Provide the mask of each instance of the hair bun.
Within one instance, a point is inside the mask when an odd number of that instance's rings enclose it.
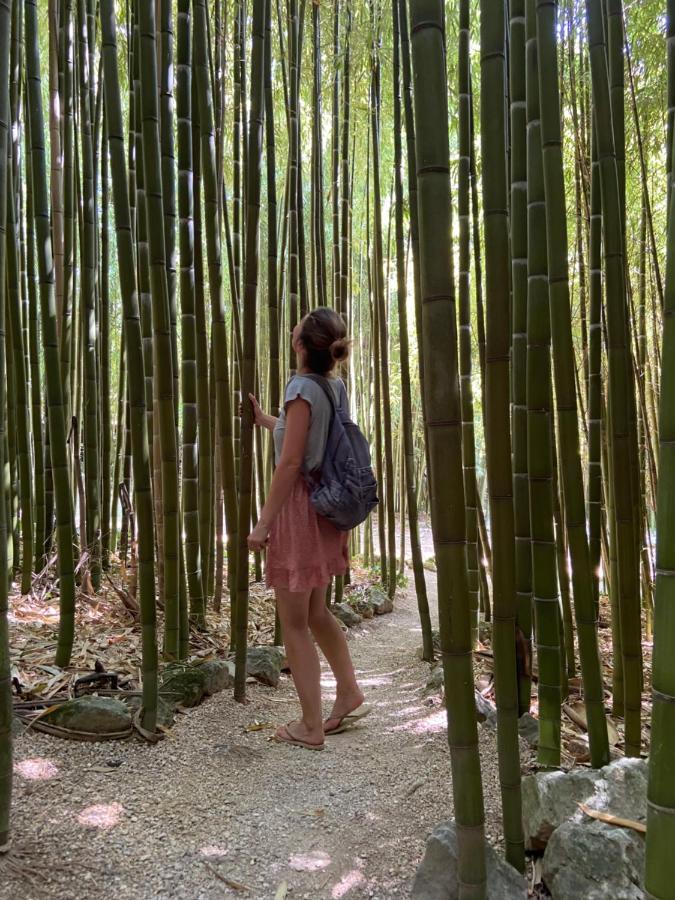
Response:
[[[344,360],[347,358],[349,351],[349,341],[345,338],[334,340],[330,347],[330,352],[333,359],[339,362]]]

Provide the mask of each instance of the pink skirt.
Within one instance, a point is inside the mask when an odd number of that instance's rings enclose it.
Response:
[[[317,515],[311,504],[309,492],[304,479],[300,476],[272,525],[267,546],[266,563],[266,582],[268,587],[285,589],[294,592],[303,592],[327,585],[332,577],[344,574],[348,566],[348,533],[337,530],[329,521]]]

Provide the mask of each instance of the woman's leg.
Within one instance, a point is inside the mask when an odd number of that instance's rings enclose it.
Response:
[[[281,623],[285,650],[302,709],[302,719],[291,726],[290,735],[312,743],[322,743],[324,734],[321,700],[320,671],[320,663],[314,642],[309,631],[310,592],[293,592],[277,588],[276,593],[277,606]]]
[[[326,586],[312,590],[309,605],[309,627],[326,658],[336,678],[336,698],[330,718],[326,724],[326,730],[336,726],[334,719],[339,719],[351,712],[363,703],[364,697],[357,683],[353,665],[345,636],[338,622],[326,605]]]

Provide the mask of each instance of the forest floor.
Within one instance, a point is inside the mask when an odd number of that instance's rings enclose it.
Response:
[[[398,593],[394,612],[350,630],[350,647],[359,679],[373,712],[359,728],[329,739],[322,754],[271,742],[272,728],[297,716],[297,704],[290,676],[283,675],[278,689],[250,683],[248,705],[237,704],[227,691],[180,715],[169,736],[155,746],[135,742],[76,743],[29,731],[16,739],[12,853],[0,865],[0,898],[65,898],[206,900],[233,897],[279,900],[407,897],[428,835],[435,825],[453,815],[445,711],[438,696],[424,691],[429,668],[418,656],[421,637],[413,588]],[[479,727],[488,836],[497,844],[500,818],[495,731]],[[326,711],[331,703],[335,682],[324,664],[323,685]],[[427,572],[432,611],[435,617],[435,573]]]

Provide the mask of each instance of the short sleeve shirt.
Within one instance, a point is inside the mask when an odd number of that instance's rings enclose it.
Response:
[[[305,400],[310,405],[310,423],[302,471],[312,472],[319,468],[323,460],[332,413],[331,405],[321,385],[312,379],[301,375],[293,375],[287,384],[284,397],[284,407],[280,412],[274,431],[275,460],[278,465],[281,456],[286,424],[286,407],[292,401],[298,398]],[[326,377],[338,404],[340,399],[340,394],[345,385],[339,377]]]

